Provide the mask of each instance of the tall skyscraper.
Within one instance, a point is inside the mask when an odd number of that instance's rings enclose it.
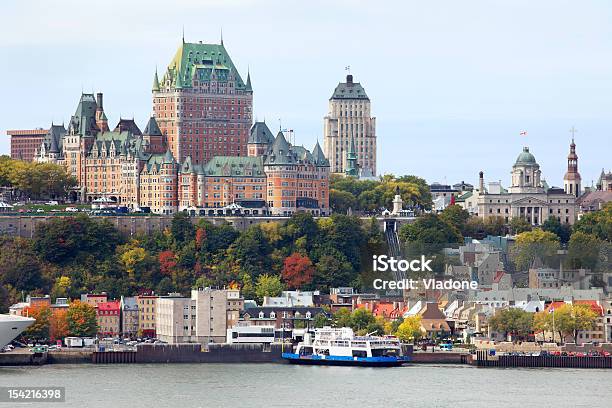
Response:
[[[252,121],[252,102],[253,94],[249,74],[244,82],[226,50],[222,41],[218,44],[187,43],[183,41],[160,81],[157,73],[155,73],[152,90],[153,95],[154,115],[171,151],[180,164],[189,156],[194,164],[204,164],[215,156],[247,156],[246,146]]]
[[[329,100],[329,112],[324,119],[324,152],[330,163],[330,171],[334,173],[344,173],[347,166],[347,154],[351,146],[351,139],[354,138],[355,148],[359,174],[366,176],[376,175],[376,118],[371,116],[371,104],[370,100],[361,84],[353,81],[353,76],[349,74],[346,78],[346,82],[338,84]]]

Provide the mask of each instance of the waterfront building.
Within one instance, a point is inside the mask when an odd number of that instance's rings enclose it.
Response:
[[[87,293],[89,294],[81,294],[81,302],[88,304],[91,306],[96,307],[100,303],[106,302],[108,301],[108,297],[106,293],[97,294],[93,294]]]
[[[608,297],[602,301],[602,305],[604,314],[603,318],[604,322],[604,342],[608,343],[612,343],[612,298]]]
[[[135,297],[124,297],[122,296],[120,301],[121,311],[121,333],[125,336],[129,337],[133,337],[137,336],[138,331],[139,327],[138,323],[138,304]]]
[[[320,307],[290,306],[258,306],[245,309],[241,314],[241,321],[244,321],[253,326],[273,326],[277,329],[286,329],[291,330],[296,327],[296,322],[300,322],[298,326],[307,327],[313,327],[312,322],[315,316],[319,314],[325,314],[324,309]]]
[[[35,157],[39,148],[45,137],[48,133],[49,129],[38,128],[36,129],[7,130],[7,135],[10,136],[11,158],[14,159],[28,161],[32,161]]]
[[[166,296],[161,296],[156,299],[155,319],[156,333],[156,337],[161,340],[171,344],[190,342],[195,332],[195,322],[196,318],[195,311],[195,303],[191,298],[183,297],[179,294],[170,294]]]
[[[347,154],[354,139],[354,147],[353,154],[356,154],[359,174],[366,176],[375,176],[377,172],[377,159],[376,118],[371,116],[371,102],[362,85],[353,81],[353,75],[348,74],[345,81],[338,84],[329,100],[328,114],[324,118],[324,152],[330,163],[331,173],[345,173],[347,165]]]
[[[557,217],[561,223],[572,224],[576,221],[576,195],[566,193],[563,189],[554,187],[550,188],[542,178],[540,167],[535,158],[527,146],[522,150],[512,168],[512,186],[507,190],[494,190],[490,188],[488,191],[482,189],[484,182],[482,175],[480,180],[481,190],[485,193],[480,193],[478,199],[478,215],[483,218],[491,216],[500,216],[507,224],[512,218],[521,217],[533,225],[540,225],[550,217]],[[577,167],[577,158],[569,161],[576,161]]]
[[[152,293],[143,293],[135,297],[138,309],[138,337],[156,337],[155,314],[155,309],[157,296]]]
[[[557,288],[521,288],[515,287],[507,290],[499,289],[498,290],[478,291],[470,292],[468,300],[489,305],[493,307],[505,307],[517,302],[535,300],[541,300],[547,302],[557,301],[562,298],[564,301],[585,300],[602,300],[604,296],[602,288],[581,289],[575,289],[572,287],[565,286]]]
[[[103,337],[114,337],[120,335],[120,313],[121,309],[120,305],[120,301],[112,300],[114,301],[100,302],[97,303],[96,314],[98,329],[98,336]]]
[[[429,338],[443,338],[450,335],[451,330],[446,320],[448,320],[442,311],[441,311],[437,302],[426,302],[422,310],[418,314],[421,318],[420,324],[421,326],[421,331]]]
[[[579,305],[586,305],[594,312],[597,317],[594,325],[595,326],[588,330],[580,330],[576,339],[570,334],[565,334],[565,337],[560,341],[567,343],[572,343],[576,342],[576,345],[581,345],[585,343],[596,343],[600,344],[605,341],[606,333],[605,312],[602,302],[599,300],[585,299],[587,300],[559,301],[553,301],[546,307],[545,312],[550,313],[554,310],[557,310],[566,304]],[[558,333],[544,332],[542,335],[544,339],[551,339],[556,335],[558,338]],[[560,339],[556,338],[554,339],[558,341]]]
[[[245,82],[235,66],[222,41],[218,44],[187,43],[183,41],[160,79],[155,71],[152,90],[154,115],[173,155],[180,164],[189,156],[194,164],[204,164],[216,156],[247,156],[246,145],[252,121],[253,92],[249,73]]]

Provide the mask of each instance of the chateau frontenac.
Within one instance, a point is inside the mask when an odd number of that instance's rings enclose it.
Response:
[[[155,72],[152,90],[153,98],[153,113],[142,132],[133,119],[123,119],[111,130],[105,113],[102,94],[82,94],[76,109],[67,126],[52,124],[35,155],[34,161],[63,164],[77,180],[78,188],[70,194],[74,201],[89,202],[104,199],[131,208],[148,207],[153,213],[168,214],[188,210],[199,215],[227,215],[237,213],[259,215],[290,215],[298,210],[318,215],[329,215],[329,163],[317,141],[312,151],[288,142],[280,130],[275,137],[264,122],[252,123],[252,103],[253,95],[250,74],[244,82],[231,60],[223,44],[187,43],[183,42],[161,79]]]

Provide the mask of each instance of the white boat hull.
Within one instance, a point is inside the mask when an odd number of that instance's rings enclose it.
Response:
[[[35,322],[35,319],[27,317],[7,315],[5,314],[0,314],[0,348],[5,346],[18,336],[26,329]]]

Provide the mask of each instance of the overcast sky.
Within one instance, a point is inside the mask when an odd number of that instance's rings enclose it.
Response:
[[[284,127],[295,129],[297,142],[309,147],[322,138],[323,120],[333,88],[346,75],[345,68],[349,64],[356,81],[361,82],[372,100],[372,113],[377,117],[378,167],[381,173],[416,174],[430,181],[453,183],[463,180],[476,184],[478,171],[484,170],[486,181],[501,180],[506,187],[509,183],[511,166],[524,145],[529,145],[550,185],[562,185],[571,127],[575,126],[580,171],[585,186],[598,177],[601,167],[612,168],[612,1],[525,0],[441,1],[223,0],[159,1],[147,0],[61,1],[3,0],[0,6],[0,76],[3,80],[0,116],[0,153],[9,153],[8,129],[43,127],[70,120],[81,92],[104,91],[105,110],[113,127],[121,116],[134,118],[143,129],[151,110],[151,85],[156,65],[162,73],[178,47],[184,25],[186,42],[218,42],[222,28],[226,48],[244,78],[249,67],[253,83],[255,115],[276,131],[280,117]],[[521,130],[529,131],[526,137],[518,136]]]

